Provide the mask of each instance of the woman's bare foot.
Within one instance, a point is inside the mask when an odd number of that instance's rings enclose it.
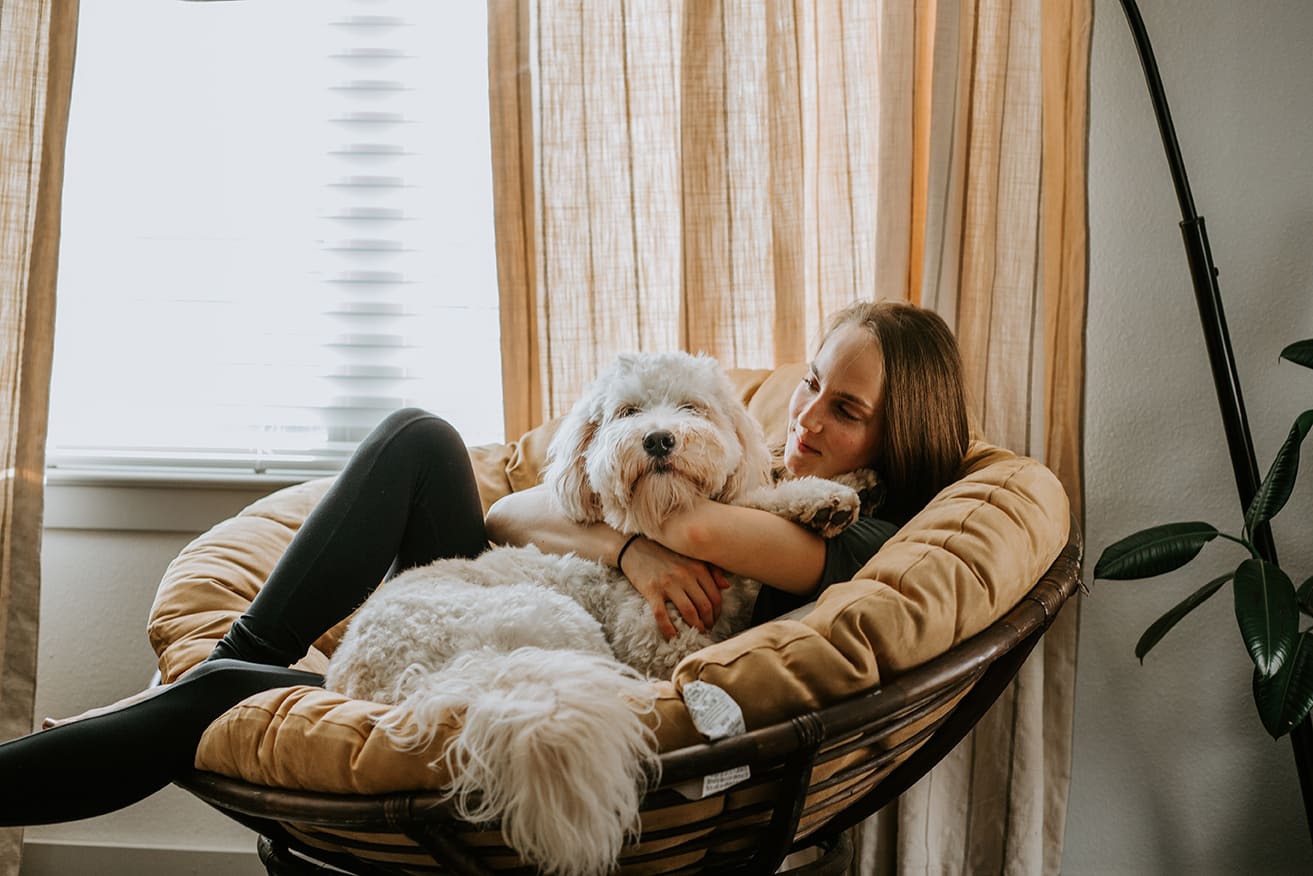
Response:
[[[113,712],[138,702],[144,701],[161,693],[170,685],[157,685],[138,692],[111,704],[91,709],[76,715],[64,718],[56,718],[48,717],[44,718],[41,724],[41,729],[46,730],[85,719]]]

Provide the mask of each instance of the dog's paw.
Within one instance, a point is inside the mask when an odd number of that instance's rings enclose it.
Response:
[[[856,519],[861,509],[860,495],[853,489],[830,480],[809,476],[788,480],[751,492],[737,503],[768,511],[800,524],[827,538],[839,533]]]
[[[861,510],[861,502],[858,493],[850,488],[837,489],[829,495],[815,499],[794,518],[798,523],[816,532],[824,538],[830,538],[840,533],[857,519]]]
[[[855,471],[839,475],[833,478],[834,482],[851,488],[857,492],[861,503],[860,516],[869,516],[873,514],[882,502],[884,495],[884,488],[875,471],[869,468],[863,468]]]

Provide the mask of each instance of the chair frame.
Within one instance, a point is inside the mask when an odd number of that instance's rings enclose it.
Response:
[[[791,873],[843,872],[836,862],[851,851],[842,833],[896,799],[953,749],[994,703],[1079,585],[1083,545],[1079,527],[1073,519],[1067,546],[1033,588],[1002,618],[945,653],[869,691],[836,704],[729,738],[663,753],[659,783],[643,798],[644,813],[688,802],[671,786],[743,765],[751,768],[751,779],[722,793],[732,796],[756,788],[774,799],[751,799],[696,822],[643,832],[632,844],[676,840],[682,835],[699,835],[659,851],[621,856],[621,866],[644,865],[675,874],[774,873],[791,851],[818,846],[829,851],[819,862]],[[432,871],[472,876],[507,873],[529,876],[531,867],[490,867],[487,856],[514,856],[505,846],[467,845],[459,835],[473,827],[461,821],[439,792],[416,792],[366,796],[324,794],[262,787],[212,773],[192,771],[176,783],[260,835],[260,857],[271,874],[323,872],[302,861],[299,855],[362,876]],[[324,839],[342,850],[331,853],[304,842],[284,828],[286,822],[305,832],[317,828],[405,835],[434,859],[435,866],[390,865],[355,857],[349,850],[369,851],[369,843],[354,844],[330,833]],[[834,774],[813,783],[814,768],[863,748],[874,748],[872,756],[840,767]],[[660,862],[706,850],[698,860],[670,871],[659,869]],[[908,734],[891,746],[880,743],[902,730]],[[915,726],[943,711],[929,726]],[[808,806],[808,796],[823,796]]]

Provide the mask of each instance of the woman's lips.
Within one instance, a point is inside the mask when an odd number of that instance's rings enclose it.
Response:
[[[820,454],[818,450],[805,442],[802,438],[795,433],[795,444],[800,453]]]

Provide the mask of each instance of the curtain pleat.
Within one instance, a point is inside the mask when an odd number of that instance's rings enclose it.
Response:
[[[535,260],[533,161],[532,82],[529,58],[530,9],[528,0],[490,0],[488,17],[490,125],[493,172],[496,254],[498,274],[502,372],[509,377],[504,382],[504,419],[506,435],[519,435],[543,419],[538,341]]]
[[[515,110],[494,115],[494,173],[498,179],[498,237],[509,234],[515,268],[501,271],[502,294],[522,315],[512,342],[525,344],[506,380],[508,431],[564,412],[599,368],[622,350],[676,349],[708,352],[730,366],[767,368],[808,356],[828,314],[857,298],[904,298],[934,308],[955,328],[963,350],[973,419],[986,438],[1048,462],[1080,509],[1085,289],[1085,123],[1091,0],[703,0],[667,3],[492,0],[489,16],[517,22],[490,25],[493,41],[518,39],[516,46],[493,46],[493,108],[515,82]],[[1074,609],[1067,610],[978,729],[890,811],[857,830],[859,872],[1054,872],[1060,864],[1069,767],[1075,649]],[[539,397],[537,409],[517,400]]]
[[[769,0],[767,11],[767,70],[770,106],[788,109],[768,113],[770,140],[769,178],[771,234],[770,249],[775,304],[771,334],[777,361],[800,361],[805,357],[808,345],[806,317],[808,281],[805,224],[804,177],[799,171],[808,152],[804,147],[802,59],[803,24],[795,17],[793,0]]]
[[[1080,526],[1084,520],[1084,389],[1088,262],[1088,222],[1087,177],[1089,64],[1092,24],[1090,0],[1065,4],[1044,4],[1042,23],[1043,104],[1047,110],[1043,133],[1044,174],[1041,211],[1042,245],[1041,274],[1044,298],[1045,376],[1042,401],[1047,415],[1043,458],[1064,485]],[[1079,605],[1075,600],[1050,629],[1043,644],[1045,686],[1044,727],[1073,727]],[[1047,739],[1048,771],[1055,778],[1044,787],[1046,812],[1066,812],[1072,750],[1070,732]],[[1061,872],[1065,818],[1044,820],[1044,873]]]
[[[45,442],[53,342],[55,287],[59,238],[63,160],[76,32],[76,0],[8,0],[0,6],[0,233],[0,335],[4,354],[0,358],[0,545],[0,740],[31,732],[36,669]],[[0,829],[0,875],[16,876],[21,858],[22,832]]]

